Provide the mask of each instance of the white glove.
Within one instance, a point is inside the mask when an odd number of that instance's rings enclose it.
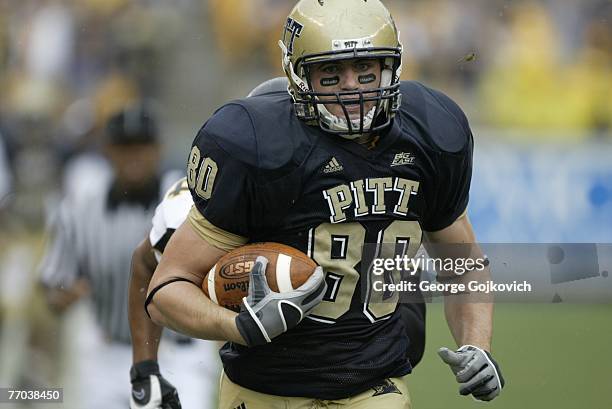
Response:
[[[272,291],[268,285],[265,274],[268,261],[265,257],[258,256],[251,271],[248,296],[243,298],[243,304],[240,312],[236,317],[235,322],[240,333],[249,347],[266,344],[276,337],[294,327],[316,306],[322,301],[327,288],[321,266],[317,267],[313,273],[304,284],[292,291],[280,293]]]
[[[489,401],[498,396],[504,386],[505,382],[497,363],[488,352],[480,348],[470,345],[464,345],[456,351],[452,351],[445,347],[439,349],[438,354],[445,363],[449,365],[457,380],[460,385],[459,394],[466,395],[472,394],[475,399],[483,401]]]

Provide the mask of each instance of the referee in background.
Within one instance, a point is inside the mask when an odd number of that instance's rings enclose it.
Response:
[[[107,125],[103,152],[111,165],[113,177],[104,183],[93,180],[84,182],[97,187],[80,189],[78,194],[69,194],[64,197],[51,224],[51,239],[40,267],[40,275],[49,307],[60,313],[86,294],[90,294],[97,327],[92,339],[88,340],[83,353],[76,357],[78,374],[72,375],[81,385],[64,385],[65,388],[78,387],[79,406],[88,409],[112,409],[129,407],[130,399],[125,383],[131,362],[130,330],[128,320],[128,286],[132,252],[150,229],[153,213],[165,190],[173,180],[162,180],[158,167],[160,156],[157,124],[151,113],[143,104],[125,109],[111,117]],[[189,348],[190,340],[184,338],[172,344],[177,348]],[[68,334],[69,340],[78,334]]]

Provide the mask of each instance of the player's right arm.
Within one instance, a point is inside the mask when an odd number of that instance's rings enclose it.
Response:
[[[208,299],[201,289],[204,276],[226,251],[212,245],[202,238],[192,223],[194,218],[203,217],[194,206],[190,216],[190,220],[182,225],[173,236],[169,243],[153,278],[152,287],[149,297],[154,296],[154,306],[150,313],[156,322],[192,336],[212,340],[226,340],[249,346],[256,346],[271,342],[273,338],[296,326],[313,308],[321,302],[326,290],[326,285],[322,268],[318,267],[304,284],[294,290],[280,293],[271,291],[265,276],[268,260],[264,257],[258,257],[249,276],[249,288],[247,297],[243,297],[243,306],[239,314],[218,306]],[[161,284],[155,284],[156,276],[160,277]],[[154,294],[157,290],[161,297]]]
[[[154,322],[191,336],[203,339],[216,340],[225,340],[245,344],[236,326],[235,319],[237,314],[230,310],[218,306],[205,296],[201,289],[201,285],[206,274],[226,251],[212,245],[199,236],[192,226],[190,221],[186,221],[174,234],[168,243],[163,256],[152,278],[149,290],[147,309]]]
[[[187,182],[194,204],[186,220],[174,233],[165,248],[164,254],[152,278],[147,299],[147,310],[155,322],[194,337],[212,340],[226,340],[246,344],[236,326],[236,313],[218,306],[204,295],[201,285],[207,273],[226,252],[245,244],[251,231],[250,213],[252,198],[249,194],[252,184],[248,169],[242,160],[247,156],[230,147],[221,148],[219,140],[234,141],[239,145],[252,128],[241,107],[226,106],[214,114],[198,133],[192,145],[187,165]]]

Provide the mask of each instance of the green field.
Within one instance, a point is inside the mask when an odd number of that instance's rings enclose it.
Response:
[[[449,368],[442,363],[436,352],[439,346],[455,346],[444,319],[442,304],[429,304],[427,320],[427,344],[424,358],[409,378],[413,409],[460,409],[464,408],[517,409],[612,409],[612,305],[548,304],[500,304],[496,306],[493,343],[493,355],[500,364],[508,385],[496,400],[488,404],[477,402],[470,397],[461,397],[457,391],[457,385]]]

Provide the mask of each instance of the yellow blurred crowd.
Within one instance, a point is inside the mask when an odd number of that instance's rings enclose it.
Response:
[[[70,143],[101,123],[110,112],[139,96],[163,98],[157,85],[169,72],[163,62],[172,48],[183,42],[181,27],[190,25],[214,41],[201,43],[204,53],[230,69],[231,75],[246,76],[253,72],[281,75],[277,42],[285,17],[294,3],[283,0],[175,0],[171,1],[83,0],[26,0],[18,2],[3,0],[0,4],[0,118],[28,115],[51,120]],[[572,1],[566,2],[479,0],[452,1],[448,0],[387,0],[388,5],[395,17],[405,50],[403,78],[423,81],[442,88],[465,106],[475,122],[492,126],[571,132],[576,131],[599,132],[609,130],[612,120],[612,6],[605,0]],[[89,108],[88,115],[71,122],[65,114]],[[207,72],[195,70],[186,80],[198,81],[197,76],[207,76]],[[89,104],[73,105],[85,98]]]

